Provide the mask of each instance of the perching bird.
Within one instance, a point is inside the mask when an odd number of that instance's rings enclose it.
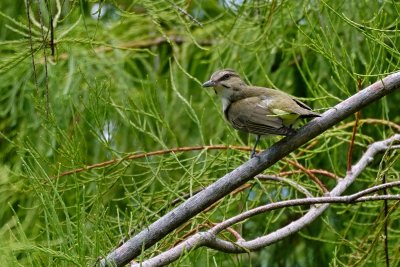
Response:
[[[311,118],[321,116],[317,113],[312,111],[310,107],[291,96],[281,91],[268,88],[247,85],[233,69],[225,69],[214,72],[209,80],[202,85],[204,87],[213,87],[215,92],[221,98],[223,111],[226,119],[235,129],[249,133],[256,134],[256,141],[253,149],[251,153],[251,158],[255,156],[257,146],[261,135],[280,135],[287,136],[295,134],[296,130],[292,128],[293,124],[300,118]]]

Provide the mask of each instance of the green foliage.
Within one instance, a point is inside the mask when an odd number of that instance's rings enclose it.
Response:
[[[235,145],[252,145],[252,137],[239,134],[227,126],[214,93],[200,87],[216,69],[228,67],[236,69],[249,83],[279,88],[304,100],[321,112],[358,91],[358,81],[363,87],[400,68],[399,4],[394,1],[250,1],[197,1],[102,1],[104,14],[91,10],[95,1],[60,1],[61,13],[54,31],[54,56],[51,55],[50,15],[55,19],[57,12],[57,1],[30,1],[31,24],[20,1],[3,0],[1,4],[0,61],[0,132],[0,200],[3,206],[0,210],[0,262],[6,265],[41,266],[89,266],[115,248],[123,237],[140,231],[171,209],[186,194],[208,185],[246,160],[249,153],[236,150],[206,150],[171,153],[129,160],[128,155],[180,147],[218,144]],[[383,235],[384,216],[382,202],[352,205],[335,205],[318,220],[299,233],[257,252],[244,255],[229,255],[204,248],[188,253],[177,262],[175,266],[316,266],[384,266]],[[254,180],[248,189],[228,196],[207,212],[201,214],[152,248],[145,256],[168,248],[189,231],[198,229],[264,203],[304,196],[289,186]],[[346,157],[351,138],[353,117],[316,138],[312,146],[301,149],[288,157],[309,169],[323,169],[342,177],[346,171]],[[398,93],[361,111],[361,119],[373,118],[381,120],[359,126],[355,145],[353,161],[358,159],[369,143],[390,136],[394,132],[385,121],[400,122]],[[249,240],[272,231],[304,214],[306,207],[296,207],[259,215],[234,228]],[[347,193],[380,183],[383,176],[389,181],[399,179],[399,153],[389,152],[372,164]],[[389,251],[392,267],[400,264],[397,202],[389,202]],[[272,174],[295,171],[290,177],[317,195],[319,190],[306,174],[282,160],[266,172]],[[114,163],[89,170],[85,167],[113,159],[122,159]],[[84,167],[82,172],[61,176],[62,172]],[[263,139],[264,149],[279,138]],[[322,181],[330,188],[335,183],[321,175]]]

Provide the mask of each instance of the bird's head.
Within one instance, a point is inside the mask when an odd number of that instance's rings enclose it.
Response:
[[[216,93],[220,95],[225,95],[234,94],[234,92],[236,92],[240,91],[245,84],[241,79],[239,75],[234,70],[230,69],[222,69],[224,70],[219,70],[212,74],[212,75],[209,81],[206,82],[201,86],[206,87],[213,87]]]

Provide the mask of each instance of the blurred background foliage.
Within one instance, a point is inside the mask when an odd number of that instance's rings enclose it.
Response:
[[[234,68],[251,84],[278,88],[298,97],[322,112],[371,83],[400,68],[399,2],[387,0],[374,1],[318,0],[295,1],[281,0],[257,1],[210,0],[74,1],[21,1],[1,0],[0,5],[0,117],[0,202],[0,262],[5,266],[88,266],[115,248],[123,237],[137,233],[183,200],[183,196],[211,183],[248,159],[249,153],[232,149],[190,151],[126,160],[128,155],[180,147],[218,144],[252,146],[253,137],[237,133],[225,124],[219,101],[211,90],[202,89],[201,85],[217,68]],[[334,205],[320,218],[299,233],[257,252],[240,255],[229,255],[208,249],[199,249],[184,256],[176,265],[183,266],[385,266],[382,225],[385,221],[381,202],[352,205]],[[286,185],[253,180],[247,189],[228,196],[207,212],[202,213],[145,253],[149,256],[166,249],[189,233],[264,203],[304,196]],[[341,177],[346,173],[347,156],[354,120],[353,116],[320,136],[307,146],[290,155],[289,159],[309,169],[322,169]],[[395,94],[362,110],[353,156],[355,162],[369,144],[393,134],[400,123],[399,94]],[[246,238],[254,238],[278,228],[301,216],[307,209],[296,207],[259,215],[234,228]],[[398,153],[390,152],[375,160],[347,193],[380,183],[383,176],[389,181],[399,179]],[[391,266],[399,265],[400,243],[398,202],[390,202],[388,242]],[[267,170],[267,174],[286,175],[318,196],[319,190],[303,171],[284,160]],[[88,171],[84,167],[112,159],[123,159]],[[317,175],[330,189],[336,182],[322,175]],[[280,138],[264,139],[261,147],[265,148]],[[66,175],[62,172],[84,168],[82,172]]]

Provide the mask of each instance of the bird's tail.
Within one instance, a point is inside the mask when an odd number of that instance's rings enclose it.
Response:
[[[300,118],[308,118],[321,117],[321,116],[320,114],[315,112],[310,111],[305,114],[300,115]]]

